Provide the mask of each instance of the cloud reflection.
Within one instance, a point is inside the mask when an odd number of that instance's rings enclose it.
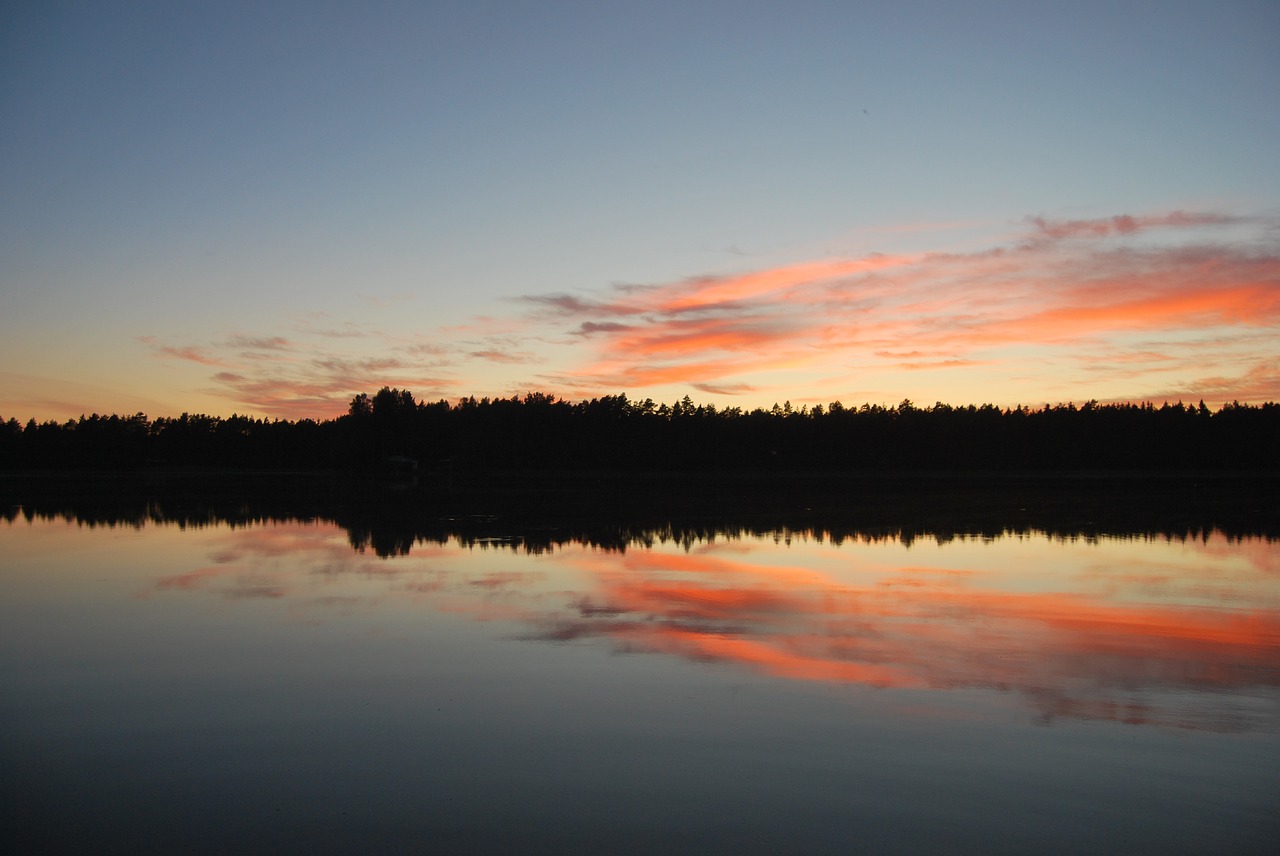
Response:
[[[1280,687],[1280,613],[1237,605],[1130,604],[1111,600],[1103,592],[1017,592],[984,588],[980,575],[948,572],[946,568],[912,567],[867,584],[852,584],[806,572],[688,557],[683,563],[631,561],[624,567],[599,555],[581,560],[599,582],[598,597],[566,623],[552,623],[547,638],[598,636],[612,638],[628,650],[653,650],[695,659],[733,662],[785,679],[851,682],[885,687],[976,688],[1019,691],[1047,717],[1101,718],[1223,730],[1240,727],[1234,718],[1218,716],[1216,708],[1184,704],[1175,697],[1189,693],[1235,693],[1258,687]]]
[[[1043,723],[1064,717],[1225,731],[1253,729],[1273,713],[1280,682],[1280,606],[1273,591],[1276,544],[1209,537],[1200,543],[1142,545],[1147,564],[1099,563],[1109,540],[1089,544],[1020,538],[1021,556],[1033,556],[1038,564],[1011,575],[977,567],[884,563],[885,545],[809,545],[799,551],[762,539],[614,552],[574,546],[535,556],[470,550],[458,545],[430,545],[393,560],[368,558],[347,548],[336,530],[299,524],[235,531],[214,548],[211,565],[157,580],[156,591],[206,591],[233,599],[293,599],[292,614],[351,609],[353,601],[371,610],[384,599],[407,599],[478,620],[513,623],[517,639],[563,642],[603,639],[619,652],[644,652],[747,668],[779,679],[932,690],[972,688],[1021,694]],[[984,547],[997,565],[1009,543],[999,538]],[[1031,568],[1059,566],[1072,562],[1070,571],[1042,577]]]

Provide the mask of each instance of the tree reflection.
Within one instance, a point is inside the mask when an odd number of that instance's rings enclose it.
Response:
[[[616,651],[654,654],[754,671],[776,679],[932,692],[970,690],[1015,694],[1031,707],[1038,723],[1081,719],[1217,731],[1280,727],[1280,597],[1272,571],[1280,545],[1260,538],[1233,539],[1216,532],[1194,542],[1151,540],[1137,554],[1123,538],[1061,539],[1042,533],[987,541],[977,562],[959,559],[975,539],[958,539],[920,557],[894,536],[870,535],[837,543],[805,533],[754,534],[739,531],[686,542],[673,531],[652,534],[644,547],[631,540],[626,550],[603,549],[585,540],[566,541],[550,551],[513,549],[519,538],[446,537],[437,544],[414,543],[394,562],[352,550],[335,524],[297,523],[227,528],[206,564],[156,580],[154,595],[203,592],[230,600],[272,598],[288,603],[291,614],[362,604],[376,611],[397,598],[503,625],[503,635],[533,642],[607,645]],[[1146,564],[1131,572],[1135,554]]]
[[[769,537],[783,541],[800,538],[829,543],[927,540],[942,544],[961,537],[996,538],[1037,533],[1060,539],[1135,538],[1203,540],[1216,531],[1230,538],[1280,538],[1280,485],[1273,477],[1063,478],[803,478],[561,477],[477,479],[452,491],[397,478],[353,479],[284,474],[227,477],[204,474],[170,474],[146,477],[11,477],[0,479],[0,518],[60,518],[91,526],[139,526],[169,522],[189,528],[224,524],[242,526],[271,521],[330,521],[345,529],[352,548],[386,558],[406,554],[417,544],[496,545],[534,555],[578,544],[618,551],[664,544],[692,545],[719,539]]]

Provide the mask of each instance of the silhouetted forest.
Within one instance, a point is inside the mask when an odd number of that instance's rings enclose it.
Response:
[[[0,521],[63,519],[85,526],[142,527],[155,524],[251,526],[268,522],[331,522],[345,529],[352,548],[385,557],[407,554],[416,544],[458,542],[466,546],[537,553],[574,543],[616,551],[663,542],[690,545],[711,540],[755,536],[824,541],[937,540],[1041,533],[1054,538],[1119,538],[1203,539],[1216,531],[1230,538],[1280,538],[1280,493],[1275,476],[1130,475],[1101,478],[1078,476],[800,476],[710,475],[694,478],[682,474],[594,476],[515,474],[469,480],[444,491],[426,482],[411,484],[376,478],[336,478],[328,474],[166,473],[10,474],[0,478]]]
[[[696,404],[688,397],[670,405],[612,395],[572,404],[538,392],[511,398],[417,401],[409,390],[387,388],[354,397],[346,414],[331,420],[276,420],[184,414],[177,417],[94,415],[61,423],[0,419],[0,470],[110,470],[179,467],[254,469],[409,470],[446,477],[475,472],[537,471],[690,472],[1083,472],[1103,470],[1256,472],[1280,470],[1280,404],[1244,405],[1233,402],[1213,412],[1202,403],[1045,405],[1042,409],[912,404],[792,407],[789,403],[750,411]]]

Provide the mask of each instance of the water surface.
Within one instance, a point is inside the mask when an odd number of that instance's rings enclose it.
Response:
[[[868,533],[832,539],[817,529],[752,532],[712,527],[698,536],[657,528],[601,544],[503,530],[498,520],[463,538],[407,539],[381,557],[347,529],[325,520],[89,525],[71,515],[19,516],[0,526],[0,618],[5,822],[19,852],[269,852],[304,847],[320,852],[726,852],[1272,852],[1280,834],[1280,542],[1207,530],[1196,537],[1065,537],[1032,530],[937,540]]]

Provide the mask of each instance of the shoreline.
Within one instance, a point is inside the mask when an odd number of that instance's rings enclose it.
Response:
[[[1053,537],[1202,537],[1217,530],[1230,537],[1280,538],[1280,476],[1272,474],[1101,473],[1077,474],[769,474],[729,475],[565,473],[490,474],[443,485],[428,475],[417,478],[362,477],[310,471],[238,472],[155,471],[122,473],[0,475],[0,519],[61,518],[90,525],[205,524],[211,522],[330,521],[347,529],[354,541],[371,541],[379,554],[394,555],[419,539],[474,538],[516,533],[531,543],[575,540],[612,547],[661,532],[680,537],[735,531],[811,532],[821,537],[993,537],[1010,532],[1043,532]]]

